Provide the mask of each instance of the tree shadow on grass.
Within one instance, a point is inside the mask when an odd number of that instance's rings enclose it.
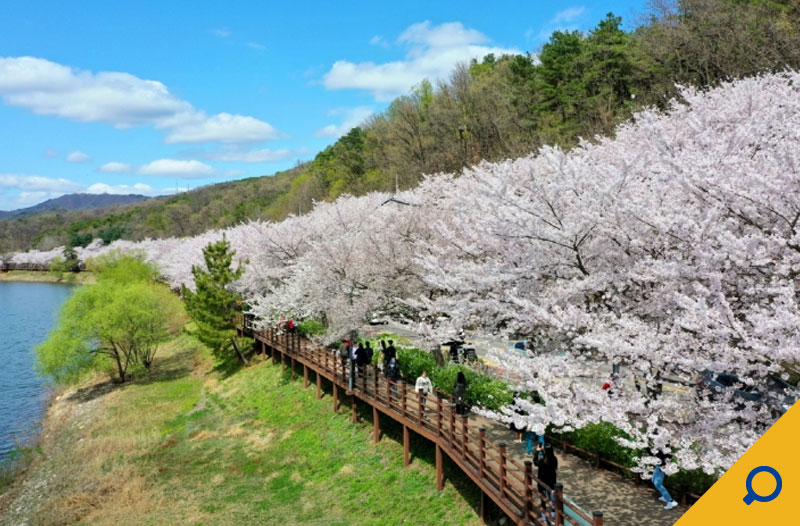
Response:
[[[156,358],[152,368],[146,375],[130,379],[123,383],[116,378],[112,378],[80,388],[68,396],[67,400],[82,403],[90,402],[107,394],[118,388],[130,385],[147,385],[158,382],[172,381],[189,375],[192,371],[191,362],[194,350],[185,350],[164,358]]]

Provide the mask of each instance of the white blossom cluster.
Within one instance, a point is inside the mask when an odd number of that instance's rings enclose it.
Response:
[[[116,242],[106,247],[92,245],[78,252],[82,259],[113,249],[142,250],[158,264],[170,285],[191,284],[191,266],[202,263],[201,248],[225,235],[247,268],[238,288],[262,320],[273,320],[282,314],[325,320],[332,340],[361,325],[377,310],[415,320],[426,346],[461,329],[530,339],[534,356],[499,353],[492,358],[515,372],[521,387],[539,392],[546,405],[519,402],[529,416],[516,418],[540,431],[550,424],[567,429],[607,421],[629,433],[629,446],[678,451],[668,472],[679,467],[713,472],[726,469],[776,420],[774,406],[750,402],[731,392],[708,398],[695,384],[705,370],[733,373],[761,391],[769,374],[785,375],[800,364],[800,231],[800,73],[788,72],[733,82],[706,92],[685,88],[667,113],[646,109],[617,130],[615,138],[584,143],[569,153],[552,147],[518,160],[476,166],[460,175],[442,174],[427,178],[417,189],[395,195],[373,194],[318,204],[311,213],[276,223],[254,222],[190,238]],[[14,261],[46,262],[60,252],[14,254]],[[610,391],[600,389],[612,363],[621,367]],[[639,459],[643,472],[654,459]]]

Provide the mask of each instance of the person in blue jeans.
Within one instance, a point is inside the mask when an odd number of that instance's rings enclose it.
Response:
[[[652,476],[652,481],[656,489],[661,495],[659,499],[660,500],[665,503],[664,509],[668,510],[677,506],[678,504],[671,496],[666,488],[665,488],[663,483],[666,476],[661,466],[665,466],[669,455],[668,455],[660,451],[656,455],[659,460],[659,464],[656,466]]]
[[[544,435],[539,435],[531,430],[529,425],[525,432],[526,447],[526,451],[528,455],[532,455],[534,451],[534,441],[543,446],[545,443],[544,439]]]

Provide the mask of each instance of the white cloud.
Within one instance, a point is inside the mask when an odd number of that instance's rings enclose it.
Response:
[[[98,171],[105,173],[128,173],[133,169],[132,165],[126,163],[118,162],[108,162],[99,167]]]
[[[556,13],[553,18],[549,22],[549,24],[557,24],[565,22],[570,22],[574,20],[582,15],[586,12],[586,7],[582,6],[576,7],[570,7]]]
[[[65,161],[72,163],[81,163],[89,161],[91,157],[83,152],[79,151],[74,151],[66,156]]]
[[[578,29],[578,25],[573,23],[577,19],[586,13],[587,9],[583,6],[576,6],[567,8],[556,13],[537,34],[533,29],[528,29],[525,34],[526,39],[533,41],[544,41],[549,40],[553,32],[560,31],[564,32],[569,31],[573,31]]]
[[[145,175],[185,178],[196,178],[209,177],[215,175],[215,171],[210,165],[194,160],[159,159],[151,162],[139,168],[138,173]]]
[[[6,200],[3,206],[6,210],[11,210],[21,208],[26,208],[38,204],[47,200],[56,198],[61,196],[64,192],[29,191],[23,191],[13,196],[12,200]]]
[[[174,189],[168,189],[158,190],[149,185],[142,183],[136,183],[132,185],[111,185],[101,182],[90,185],[84,192],[94,194],[116,194],[121,195],[138,194],[151,196],[174,192]]]
[[[183,119],[178,118],[169,135],[165,138],[165,143],[200,143],[211,142],[234,143],[245,143],[260,142],[280,138],[281,134],[269,124],[252,117],[225,113],[221,113],[208,118],[201,112]]]
[[[265,50],[266,46],[262,44],[255,42],[247,42],[247,46],[253,49],[260,50]]]
[[[79,183],[58,177],[58,179],[32,175],[8,174],[0,174],[0,187],[13,188],[24,191],[38,191],[68,193],[80,191],[83,187]]]
[[[59,154],[58,152],[52,149],[49,149],[45,151],[44,156],[47,158],[56,158],[60,155]]]
[[[368,117],[374,113],[373,108],[366,106],[361,106],[353,108],[337,108],[328,113],[329,116],[343,115],[342,123],[338,125],[330,124],[314,132],[314,135],[321,137],[328,137],[337,138],[347,133],[353,128],[363,123]]]
[[[249,150],[249,151],[236,148],[229,148],[216,152],[210,152],[203,154],[203,158],[213,161],[251,163],[265,163],[279,161],[291,157],[299,152],[287,149],[270,150],[270,149]]]
[[[483,45],[490,40],[477,30],[465,28],[460,22],[454,22],[433,26],[427,21],[410,26],[398,37],[398,43],[409,46],[404,60],[378,64],[371,62],[354,63],[346,60],[336,61],[323,78],[323,84],[328,90],[353,89],[368,91],[379,101],[387,101],[406,92],[413,86],[426,78],[432,80],[448,78],[454,66],[460,62],[467,62],[474,58],[479,59],[490,53],[497,55],[510,54],[520,54],[516,48],[505,48]]]
[[[231,178],[246,174],[247,172],[244,170],[237,169],[233,169],[225,172],[225,176]]]
[[[375,35],[370,39],[369,43],[372,45],[376,45],[384,47],[388,47],[389,46],[388,42],[385,41],[383,37],[379,35]]]
[[[26,108],[38,114],[65,118],[80,122],[106,122],[121,130],[146,124],[168,132],[166,143],[216,141],[228,143],[261,141],[279,137],[279,133],[269,124],[254,117],[222,113],[210,116],[171,94],[165,85],[158,81],[142,79],[128,73],[118,72],[94,72],[80,70],[35,57],[0,57],[0,96],[7,105]]]
[[[222,27],[224,28],[216,28],[212,30],[212,34],[220,38],[226,38],[230,36],[232,32],[226,27]]]

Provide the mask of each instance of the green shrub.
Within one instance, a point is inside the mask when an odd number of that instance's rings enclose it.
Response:
[[[421,375],[422,370],[427,371],[435,386],[442,388],[437,383],[435,379],[435,371],[437,368],[433,357],[430,353],[414,348],[401,348],[397,350],[397,357],[400,369],[401,375],[406,378],[414,380]]]
[[[609,423],[602,422],[595,424],[590,424],[580,429],[571,432],[555,435],[566,440],[579,448],[595,453],[606,459],[627,467],[632,467],[636,465],[635,459],[641,455],[641,451],[624,447],[617,443],[615,437],[630,438],[627,434]]]
[[[321,322],[312,319],[308,319],[301,322],[297,324],[297,331],[300,335],[308,337],[316,336],[324,334],[326,330],[325,326]]]
[[[463,372],[467,381],[466,398],[469,403],[488,409],[496,410],[505,405],[510,404],[513,400],[513,392],[506,382],[484,374],[480,374],[463,365],[449,364],[442,368],[437,367],[432,354],[419,349],[411,348],[400,348],[398,352],[398,360],[401,372],[404,377],[412,381],[419,377],[423,370],[427,371],[435,387],[448,394],[452,394],[453,389],[458,372]]]
[[[677,473],[668,477],[667,482],[669,486],[683,492],[687,492],[702,495],[717,481],[718,477],[714,475],[710,475],[699,469],[689,471],[681,470]]]

